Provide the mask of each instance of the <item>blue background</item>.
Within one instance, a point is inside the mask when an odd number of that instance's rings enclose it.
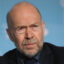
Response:
[[[64,46],[64,0],[0,0],[0,55],[2,55],[6,52],[16,47],[14,46],[13,42],[10,41],[6,32],[7,25],[6,24],[6,15],[9,10],[17,3],[21,2],[22,1],[26,1],[32,4],[37,7],[40,11],[42,15],[42,18],[45,23],[45,29],[46,27],[45,32],[44,41],[49,42],[58,46]]]

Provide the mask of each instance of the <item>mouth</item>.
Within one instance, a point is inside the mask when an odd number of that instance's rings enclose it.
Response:
[[[33,43],[28,43],[30,44],[26,44],[23,46],[30,48],[32,48],[36,45]]]

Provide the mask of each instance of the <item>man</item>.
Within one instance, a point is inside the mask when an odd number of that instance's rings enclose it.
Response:
[[[0,58],[0,64],[64,64],[64,48],[55,46],[55,45],[50,44],[46,43],[43,42],[44,33],[45,29],[45,25],[41,18],[41,15],[38,9],[29,3],[25,2],[22,2],[17,4],[8,12],[7,17],[7,21],[8,27],[7,32],[9,37],[11,41],[13,41],[16,47],[17,48],[8,52],[2,56]]]

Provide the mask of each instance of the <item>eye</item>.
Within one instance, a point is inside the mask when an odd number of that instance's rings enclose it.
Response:
[[[22,26],[18,28],[18,30],[22,30],[26,28],[23,26]]]
[[[24,27],[19,27],[19,30],[22,30],[23,28]]]
[[[38,25],[34,25],[34,27],[38,27]]]
[[[33,27],[38,27],[38,25],[33,25]]]
[[[15,32],[20,34],[25,32],[25,27],[20,27],[16,30],[17,31]]]
[[[38,25],[33,25],[32,28],[34,30],[38,30]]]

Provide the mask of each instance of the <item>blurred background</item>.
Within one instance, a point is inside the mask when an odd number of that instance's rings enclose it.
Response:
[[[12,41],[11,42],[6,32],[7,25],[6,22],[6,15],[9,10],[17,3],[24,1],[28,2],[32,4],[38,8],[39,9],[42,16],[42,19],[45,23],[45,32],[44,41],[47,42],[51,43],[58,46],[62,46],[63,48],[64,44],[64,0],[0,0],[0,55],[2,55],[8,51],[14,48],[15,48],[15,47]]]

